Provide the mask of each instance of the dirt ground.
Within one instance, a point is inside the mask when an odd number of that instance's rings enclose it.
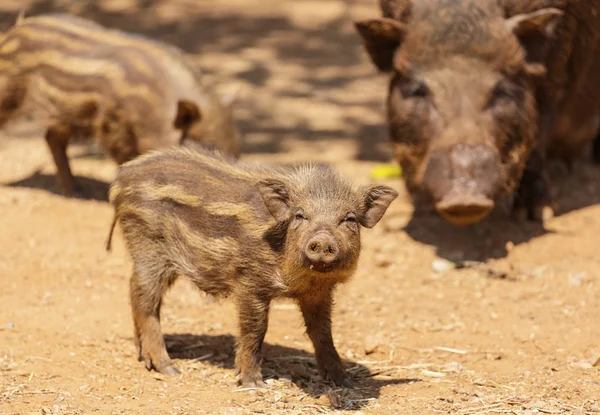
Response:
[[[146,370],[135,358],[128,295],[128,278],[131,265],[118,231],[111,255],[102,249],[112,216],[105,193],[117,167],[87,144],[71,147],[72,167],[87,191],[94,194],[93,200],[69,200],[58,195],[50,155],[35,125],[22,121],[8,127],[0,141],[0,414],[317,414],[337,411],[350,414],[600,414],[600,204],[600,169],[582,161],[571,175],[563,174],[556,183],[561,214],[545,226],[513,223],[502,209],[485,222],[469,228],[454,228],[431,213],[414,214],[400,180],[385,181],[402,193],[380,225],[364,234],[364,248],[356,278],[338,291],[333,336],[357,387],[352,390],[332,389],[318,378],[311,346],[294,303],[283,301],[274,304],[266,340],[264,371],[269,387],[261,391],[238,391],[233,370],[236,317],[231,302],[211,300],[182,281],[167,295],[161,319],[169,350],[183,374],[170,379]],[[0,5],[0,29],[5,30],[13,23],[18,7],[26,3],[29,15],[65,9],[110,25],[172,42],[195,56],[198,66],[224,90],[241,84],[243,93],[236,110],[246,139],[244,159],[269,163],[294,163],[311,160],[331,162],[348,178],[367,184],[371,169],[391,156],[383,119],[386,79],[371,67],[352,28],[352,18],[376,15],[375,0],[168,0],[37,1],[4,0]],[[451,260],[465,266],[454,269]]]

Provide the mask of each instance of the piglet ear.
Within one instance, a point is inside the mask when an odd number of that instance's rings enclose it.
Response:
[[[401,44],[405,36],[406,32],[405,26],[400,22],[390,18],[380,18],[355,22],[356,29],[362,38],[365,47],[371,59],[377,68],[384,73],[393,70],[394,56]]]
[[[397,198],[398,194],[394,189],[386,186],[376,186],[365,189],[363,196],[363,205],[360,220],[361,225],[367,228],[373,228],[379,221],[382,217],[393,200]]]
[[[267,179],[259,182],[256,186],[269,212],[277,221],[282,222],[288,220],[291,215],[290,200],[289,193],[286,186],[282,181],[274,179]]]
[[[173,123],[174,128],[179,129],[186,129],[191,127],[191,125],[197,122],[201,119],[201,113],[197,105],[190,101],[184,100],[180,100],[177,104],[177,110],[176,117]]]

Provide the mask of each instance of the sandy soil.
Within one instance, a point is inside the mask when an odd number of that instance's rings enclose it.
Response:
[[[561,214],[545,226],[513,223],[502,210],[483,223],[470,228],[456,228],[427,213],[414,215],[400,180],[386,181],[402,193],[381,224],[365,234],[360,267],[353,281],[339,290],[334,318],[334,338],[357,387],[352,390],[332,389],[318,378],[310,344],[297,311],[291,302],[275,303],[266,340],[264,373],[270,387],[263,391],[237,391],[233,370],[236,319],[232,303],[212,300],[181,282],[167,295],[162,318],[168,347],[183,374],[169,379],[145,370],[135,357],[128,299],[128,276],[131,265],[118,232],[111,255],[102,249],[112,214],[105,192],[117,168],[90,146],[72,146],[72,167],[86,189],[94,194],[94,200],[69,200],[57,194],[50,155],[35,126],[20,122],[4,132],[0,146],[0,414],[316,414],[336,411],[352,414],[537,414],[600,414],[600,369],[594,366],[600,356],[600,235],[600,169],[584,163],[556,182]],[[236,111],[246,138],[245,159],[284,164],[312,160],[331,162],[347,177],[367,184],[372,167],[390,158],[383,117],[386,78],[375,74],[352,29],[351,18],[376,15],[374,0],[171,0],[33,1],[5,0],[0,6],[0,25],[3,30],[13,23],[19,4],[27,3],[31,14],[65,9],[115,27],[141,32],[176,44],[195,56],[198,66],[225,90],[238,83],[244,90]],[[461,269],[451,268],[449,261],[470,261]]]

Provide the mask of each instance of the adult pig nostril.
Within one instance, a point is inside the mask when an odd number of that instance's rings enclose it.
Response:
[[[318,253],[319,251],[320,245],[318,243],[314,242],[315,243],[311,243],[309,248],[312,253]]]

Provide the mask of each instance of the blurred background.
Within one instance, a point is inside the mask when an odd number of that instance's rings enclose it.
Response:
[[[300,1],[250,0],[165,0],[161,1],[141,0],[54,0],[32,1],[11,0],[0,3],[0,30],[4,31],[13,24],[20,8],[24,8],[27,16],[53,12],[67,12],[90,19],[106,26],[143,34],[175,45],[192,55],[195,63],[206,76],[209,83],[215,83],[225,91],[241,85],[241,94],[236,113],[246,137],[245,153],[271,153],[305,149],[324,158],[348,157],[363,160],[385,160],[390,156],[383,114],[386,80],[376,76],[352,24],[352,17],[377,14],[376,2],[369,0],[304,0]]]

